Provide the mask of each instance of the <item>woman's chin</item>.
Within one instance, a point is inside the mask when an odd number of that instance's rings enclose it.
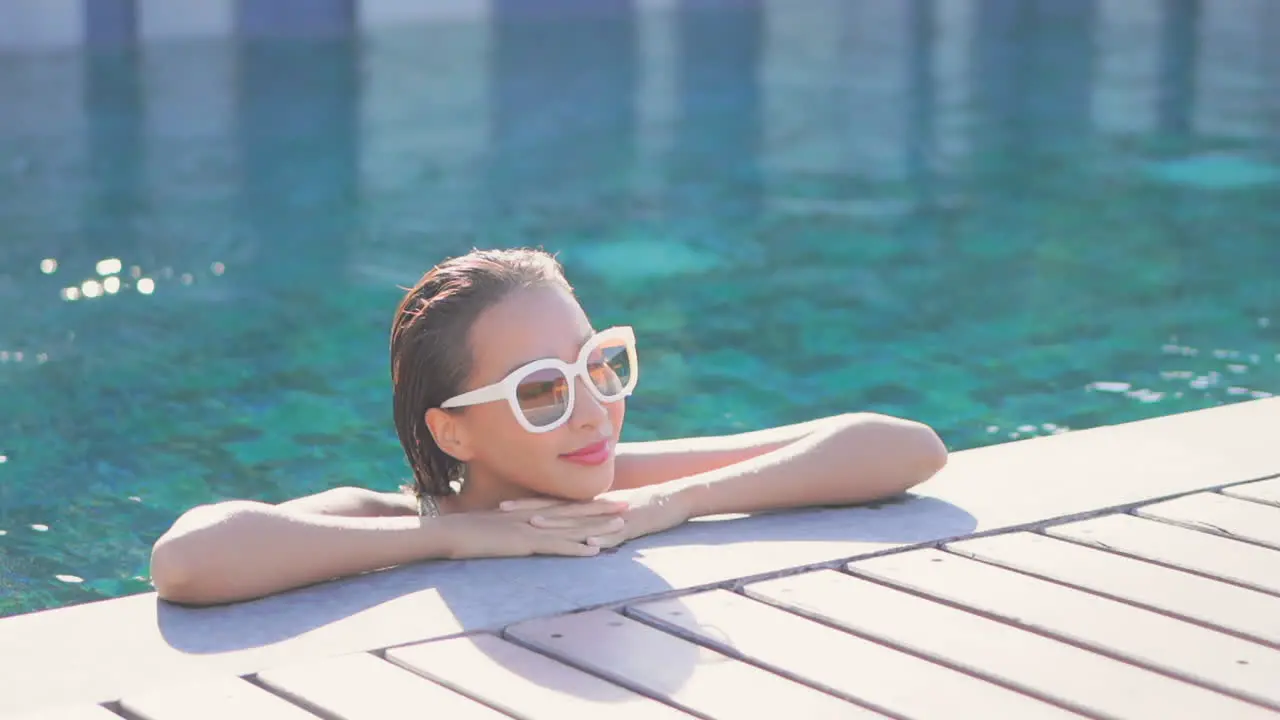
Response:
[[[592,500],[611,489],[613,482],[613,469],[611,463],[604,466],[590,469],[590,472],[575,473],[573,477],[561,479],[553,494],[565,500],[583,502]]]

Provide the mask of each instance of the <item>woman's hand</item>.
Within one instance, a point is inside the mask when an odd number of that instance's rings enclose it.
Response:
[[[573,503],[543,500],[523,500],[503,504],[501,510],[447,514],[429,520],[438,523],[448,536],[449,557],[454,559],[540,555],[589,556],[597,554],[601,546],[588,544],[588,539],[615,533],[625,524],[620,514],[627,507],[624,503],[608,500]]]
[[[690,513],[680,495],[657,487],[649,487],[615,491],[603,494],[595,502],[615,502],[625,508],[620,516],[623,521],[619,526],[585,536],[585,546],[595,548],[611,548],[631,539],[658,532],[677,526],[688,520]],[[540,499],[506,501],[500,506],[502,511],[530,513],[528,522],[535,527],[543,529],[565,529],[573,527],[574,518],[553,516],[552,512],[558,510],[564,512],[583,504]]]

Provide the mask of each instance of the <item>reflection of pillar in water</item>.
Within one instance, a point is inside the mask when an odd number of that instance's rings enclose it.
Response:
[[[973,17],[977,0],[939,2],[934,7],[933,65],[935,118],[934,124],[935,170],[945,173],[966,162],[971,151],[968,129],[973,120],[973,75],[969,67],[973,59],[970,52],[974,27]]]
[[[936,30],[936,0],[911,0],[908,7],[907,78],[908,93],[906,107],[907,145],[906,170],[922,205],[931,205],[934,198],[933,180],[935,148],[934,136],[936,109],[936,98],[933,73]]]
[[[1196,88],[1196,68],[1200,53],[1197,32],[1200,16],[1200,0],[1164,0],[1164,11],[1161,24],[1159,52],[1159,89],[1157,103],[1157,122],[1160,133],[1174,137],[1184,138],[1192,135]]]
[[[84,0],[84,43],[92,47],[124,47],[132,44],[137,39],[138,16],[135,0]]]
[[[853,98],[857,80],[849,70],[847,56],[853,24],[843,19],[854,11],[854,4],[843,0],[815,0],[797,6],[787,0],[766,0],[763,12],[768,21],[762,22],[758,70],[760,117],[759,162],[767,170],[769,202],[779,209],[806,212],[811,199],[796,194],[797,179],[829,178],[837,182],[857,171],[853,147],[858,108]],[[826,197],[815,199],[819,203],[830,201]]]
[[[1094,37],[1096,68],[1094,75],[1092,107],[1092,125],[1101,135],[1149,133],[1157,124],[1160,89],[1160,50],[1165,0],[1099,0],[1098,15]]]
[[[1011,163],[1016,167],[1030,162],[1041,152],[1063,153],[1073,151],[1091,130],[1092,35],[1096,6],[1094,0],[1062,3],[1051,0],[986,0],[978,4],[975,19],[977,25],[973,44],[976,99],[981,119],[974,129],[977,137],[983,141],[987,162]]]
[[[238,0],[235,15],[237,32],[247,38],[288,37],[339,37],[352,33],[355,27],[356,0]]]
[[[143,169],[148,149],[145,138],[144,111],[138,53],[112,52],[87,55],[84,60],[87,166],[87,180],[90,191],[83,207],[81,247],[100,259],[109,258],[140,257],[148,252],[138,234],[145,209]]]
[[[1266,56],[1280,40],[1274,0],[1220,0],[1200,4],[1196,37],[1199,44],[1195,67],[1196,101],[1192,114],[1194,133],[1206,136],[1257,139],[1267,135],[1265,105],[1275,102],[1275,94],[1269,92],[1275,79],[1266,77],[1267,67]]]
[[[236,48],[229,42],[203,43],[157,43],[144,46],[141,71],[145,97],[145,176],[147,212],[147,246],[178,274],[192,273],[197,286],[182,292],[211,300],[227,287],[224,279],[212,280],[215,261],[234,267],[241,261],[234,192],[227,192],[227,181],[240,179],[235,121]],[[142,258],[124,257],[126,266],[136,265],[148,276],[162,269]],[[183,30],[170,25],[164,32],[202,32],[191,26]]]
[[[902,180],[907,175],[912,143],[912,108],[914,63],[920,59],[913,55],[917,19],[924,20],[928,15],[927,2],[882,3],[870,0],[849,3],[840,20],[847,33],[844,39],[844,65],[842,69],[851,85],[849,119],[844,132],[849,134],[854,153],[849,171],[862,178],[881,182]]]
[[[761,0],[725,0],[718,2],[679,0],[676,8],[678,45],[677,84],[677,122],[673,144],[668,186],[692,180],[696,186],[708,179],[726,179],[731,184],[712,198],[678,192],[676,198],[692,200],[691,206],[676,203],[668,209],[676,215],[717,215],[735,222],[749,222],[758,212],[761,193],[759,158],[761,139],[761,95],[759,75],[763,36],[763,12]]]
[[[84,78],[86,67],[77,55],[59,54],[40,58],[35,62],[13,61],[22,71],[0,73],[0,99],[22,98],[20,102],[4,101],[0,116],[0,176],[4,194],[0,194],[0,215],[3,219],[3,240],[0,244],[0,306],[9,307],[9,296],[2,294],[11,278],[22,292],[37,275],[42,258],[62,260],[66,252],[73,251],[79,241],[76,214],[66,209],[77,205],[85,193],[85,149],[89,136],[83,105],[87,98]],[[16,314],[0,313],[0,318],[15,319]],[[65,169],[55,174],[46,170],[53,168]],[[71,283],[62,273],[54,276]]]
[[[359,153],[358,126],[359,87],[356,48],[352,43],[323,42],[243,43],[238,54],[238,102],[236,114],[242,180],[240,188],[251,242],[256,246],[256,258],[250,271],[260,279],[260,287],[314,283],[317,289],[341,272],[351,231]]]
[[[611,223],[608,199],[628,178],[635,152],[635,99],[637,84],[637,48],[635,11],[631,0],[495,0],[492,5],[492,49],[490,65],[491,160],[488,164],[490,194],[497,214],[519,216],[534,208],[574,209],[580,215],[586,212],[603,227]]]
[[[369,224],[361,228],[361,247],[347,267],[351,281],[383,287],[411,286],[431,264],[448,255],[462,254],[477,244],[476,225],[491,221],[484,203],[484,171],[490,137],[490,28],[481,16],[463,22],[427,23],[384,35],[362,47],[360,194],[362,216]],[[395,21],[385,16],[391,4],[383,1],[384,8],[368,22]]]
[[[200,0],[196,2],[175,2],[171,0],[134,0],[137,4],[138,36],[143,42],[198,37],[227,37],[234,31],[235,17],[235,0]]]
[[[1265,5],[1261,14],[1260,24],[1268,40],[1263,46],[1263,67],[1264,87],[1262,93],[1268,138],[1273,151],[1280,151],[1280,3],[1273,2]]]

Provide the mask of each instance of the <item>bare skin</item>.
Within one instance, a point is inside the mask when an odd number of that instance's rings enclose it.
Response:
[[[353,487],[337,488],[274,505],[244,500],[197,507],[180,517],[153,548],[152,579],[162,598],[189,604],[213,604],[249,599],[330,579],[421,560],[542,554],[589,556],[633,538],[665,530],[697,516],[815,506],[859,504],[896,495],[934,475],[946,462],[946,448],[931,428],[915,422],[869,413],[851,413],[743,434],[621,444],[626,402],[600,403],[578,382],[575,409],[567,424],[551,432],[536,434],[523,430],[504,401],[449,411],[430,409],[425,419],[439,447],[468,464],[467,481],[459,494],[441,498],[441,518],[419,518],[413,497]],[[557,287],[520,290],[484,311],[468,336],[474,363],[465,390],[497,382],[515,367],[548,356],[571,362],[594,330],[572,294]],[[615,450],[604,464],[588,467],[564,461],[561,455],[606,438]]]

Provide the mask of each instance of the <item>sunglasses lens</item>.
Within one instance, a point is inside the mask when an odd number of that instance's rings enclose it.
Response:
[[[521,410],[526,419],[536,427],[544,427],[556,422],[564,416],[568,406],[569,388],[566,376],[560,371],[553,369],[544,369],[532,373],[521,380],[516,389],[517,398]]]
[[[611,341],[602,344],[592,352],[588,359],[588,371],[597,390],[607,399],[616,399],[621,397],[629,384],[632,372],[631,359],[625,342]]]

